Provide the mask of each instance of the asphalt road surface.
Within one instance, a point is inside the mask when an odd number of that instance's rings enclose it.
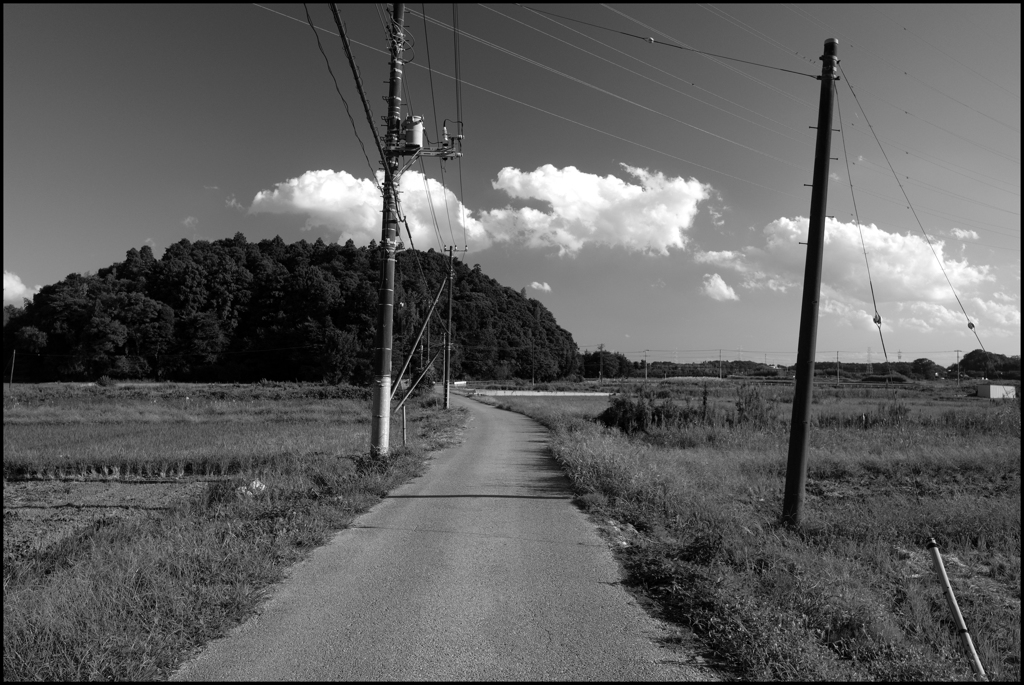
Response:
[[[453,395],[453,403],[468,407],[473,414],[463,444],[435,454],[427,473],[401,487],[290,571],[286,580],[275,586],[258,615],[222,639],[213,642],[172,677],[180,680],[716,680],[707,670],[684,664],[686,656],[657,644],[667,629],[652,618],[618,584],[621,572],[595,526],[572,503],[569,483],[549,453],[547,430],[531,419]]]

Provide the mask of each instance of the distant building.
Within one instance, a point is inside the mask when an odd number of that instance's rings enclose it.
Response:
[[[980,383],[976,386],[978,397],[983,397],[992,399],[1013,398],[1017,395],[1017,387],[1010,385],[1002,385],[994,383]]]

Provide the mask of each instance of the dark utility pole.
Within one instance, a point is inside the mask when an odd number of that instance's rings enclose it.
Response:
[[[391,64],[386,135],[384,145],[385,163],[388,168],[385,175],[382,237],[380,245],[381,259],[375,341],[374,372],[375,376],[372,390],[371,453],[375,456],[387,454],[389,449],[392,345],[395,257],[397,246],[398,221],[396,191],[400,160],[404,145],[400,145],[402,128],[401,111],[402,52],[404,41],[404,3],[394,3],[390,31]]]
[[[445,342],[443,364],[443,390],[444,408],[449,410],[450,406],[451,365],[452,327],[453,299],[454,277],[454,246],[449,246],[448,304],[447,330],[445,334]]]
[[[795,527],[799,525],[805,496],[806,470],[806,455],[809,439],[810,408],[812,399],[824,234],[834,93],[834,82],[837,78],[837,39],[830,38],[825,41],[822,68],[817,135],[803,293],[796,370],[796,378],[782,518],[783,523]]]

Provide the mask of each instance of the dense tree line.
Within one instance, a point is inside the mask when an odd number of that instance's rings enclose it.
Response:
[[[7,306],[4,311],[4,350],[9,363],[12,350],[17,350],[15,378],[27,381],[116,379],[203,380],[251,382],[261,379],[369,383],[371,376],[381,252],[373,242],[367,247],[300,241],[287,246],[279,237],[250,244],[240,232],[231,239],[175,243],[157,260],[148,246],[127,251],[126,258],[92,275],[73,274],[44,288],[22,307]],[[455,259],[453,372],[456,378],[532,378],[548,381],[578,373],[579,354],[575,342],[541,303],[502,285]],[[448,271],[448,257],[439,253],[404,250],[397,256],[394,319],[393,370],[397,374]],[[435,322],[430,329],[431,355],[441,348],[441,327]],[[411,367],[416,373],[430,358],[418,351]],[[447,311],[443,295],[436,314]]]

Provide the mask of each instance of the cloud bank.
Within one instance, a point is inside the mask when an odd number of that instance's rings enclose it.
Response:
[[[629,250],[666,255],[669,248],[685,248],[687,241],[686,233],[692,225],[699,203],[710,198],[711,187],[694,179],[668,178],[664,174],[622,164],[623,169],[637,181],[630,183],[611,175],[604,177],[583,172],[572,166],[559,169],[549,164],[530,172],[508,167],[502,168],[492,186],[516,199],[542,201],[551,206],[549,212],[530,208],[514,209],[510,207],[489,210],[481,214],[481,221],[496,240],[515,240],[534,248],[556,247],[561,255],[573,255],[589,243],[624,247]]]
[[[607,245],[666,256],[670,248],[686,248],[687,234],[701,202],[710,198],[710,185],[622,164],[624,170],[636,181],[631,183],[610,175],[603,177],[581,171],[571,166],[560,169],[546,164],[529,173],[510,167],[502,168],[492,186],[505,192],[510,198],[545,203],[549,210],[507,207],[473,212],[436,181],[414,171],[405,172],[400,181],[400,202],[416,243],[423,247],[435,243],[431,202],[444,238],[462,243],[464,215],[466,240],[475,249],[484,249],[495,242],[513,242],[533,248],[556,248],[559,254],[571,256],[587,245]],[[339,240],[351,239],[361,245],[380,238],[380,194],[371,178],[357,178],[344,171],[312,170],[255,194],[248,213],[297,214],[306,216],[306,228],[323,227],[338,234]]]
[[[37,285],[34,289],[26,286],[18,275],[4,269],[3,284],[3,299],[4,303],[12,303],[21,306],[24,297],[31,299],[38,291],[42,287]]]
[[[972,320],[999,337],[1020,323],[1019,303],[983,293],[994,289],[995,275],[991,267],[970,263],[966,258],[958,260],[946,254],[944,241],[933,239],[934,255],[923,237],[886,232],[874,224],[860,226],[829,219],[826,223],[820,312],[857,328],[873,328],[874,312],[864,255],[866,248],[874,290],[885,331],[904,326],[922,332],[938,330],[968,332],[965,319],[936,260],[937,255]],[[809,221],[803,217],[777,219],[762,229],[763,243],[735,251],[699,251],[693,254],[697,264],[732,270],[739,278],[741,289],[800,295],[807,249],[799,243],[806,241]],[[725,293],[715,276],[705,276],[704,292],[710,296]]]

